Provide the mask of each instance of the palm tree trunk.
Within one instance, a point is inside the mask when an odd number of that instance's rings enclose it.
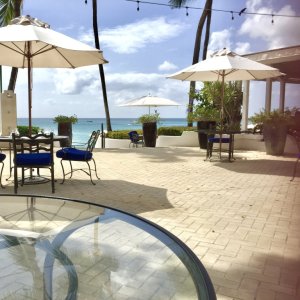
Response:
[[[200,51],[202,34],[203,28],[207,17],[209,12],[211,15],[212,0],[207,0],[198,24],[195,41],[194,47],[193,60],[192,64],[195,64],[199,62]],[[195,82],[191,82],[190,85],[190,92],[188,109],[188,113],[192,113],[193,111],[193,104],[194,100],[191,94],[193,94],[195,90]],[[188,122],[188,126],[192,128],[192,122]],[[210,21],[209,24],[210,26]],[[208,39],[207,42],[208,44]]]
[[[107,130],[110,131],[112,130],[110,116],[108,102],[107,97],[106,86],[104,70],[102,63],[99,66],[99,71],[102,87],[104,106],[106,116],[106,120]],[[97,15],[97,0],[93,0],[93,28],[94,32],[95,44],[96,48],[100,50],[99,36],[98,32]]]
[[[11,72],[8,88],[8,90],[10,90],[14,91],[15,89],[17,78],[18,72],[18,68],[14,67],[12,67]]]
[[[208,0],[209,4],[208,3],[209,7],[207,11],[206,26],[206,31],[204,44],[202,56],[202,60],[205,60],[207,56],[207,52],[209,40],[210,32],[211,18],[212,10],[212,4],[213,0]]]

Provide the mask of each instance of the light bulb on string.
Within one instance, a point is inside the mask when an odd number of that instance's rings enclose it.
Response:
[[[234,15],[232,10],[231,13],[231,19],[234,20]]]
[[[274,24],[274,15],[272,13],[272,18],[271,23]]]
[[[186,16],[189,16],[188,8],[190,7],[186,6]]]
[[[140,9],[139,4],[140,1],[137,1],[137,11],[141,10]]]

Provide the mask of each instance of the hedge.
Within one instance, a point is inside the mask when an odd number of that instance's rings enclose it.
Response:
[[[179,126],[175,126],[173,127],[159,127],[158,130],[158,135],[173,136],[181,136],[182,132],[185,131],[192,131],[197,130],[196,127],[189,127]],[[128,133],[132,130],[120,130],[118,131],[110,131],[106,133],[106,137],[108,138],[117,139],[129,139]],[[143,135],[142,130],[134,130],[138,132],[138,134]]]
[[[28,135],[29,133],[29,126],[24,126],[25,125],[21,126],[17,126],[18,131],[20,135]],[[40,128],[36,126],[32,126],[32,133],[34,134],[38,134],[40,130]]]

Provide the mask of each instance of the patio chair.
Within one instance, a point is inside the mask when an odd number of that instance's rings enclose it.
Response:
[[[208,134],[207,151],[206,156],[206,160],[211,160],[212,156],[213,151],[214,152],[218,153],[219,158],[221,158],[223,152],[228,154],[228,159],[230,162],[232,158],[233,160],[233,139],[232,135],[229,135],[229,137],[210,137]],[[220,143],[224,144],[228,144],[228,145],[227,149],[222,148],[220,153]],[[214,144],[218,144],[217,147],[214,147]]]
[[[61,150],[57,151],[56,156],[62,160],[60,162],[62,167],[63,173],[63,181],[60,183],[63,184],[67,175],[71,176],[68,178],[72,178],[73,173],[76,171],[81,171],[89,175],[92,184],[95,185],[92,178],[92,171],[94,171],[96,176],[99,181],[100,179],[97,174],[96,164],[93,155],[93,151],[97,141],[100,134],[100,130],[96,131],[93,131],[87,143],[80,146],[86,146],[84,150],[78,149],[74,147],[70,147],[62,148]],[[73,161],[78,162],[83,162],[87,164],[88,170],[82,168],[74,169],[72,165]],[[69,161],[70,167],[70,171],[66,173],[63,165],[63,161]],[[93,170],[88,162],[93,161],[94,168]]]
[[[13,160],[14,164],[13,166],[14,170],[14,192],[17,193],[18,187],[18,168],[21,168],[22,172],[21,185],[25,185],[25,170],[29,169],[30,171],[29,183],[42,183],[34,180],[34,176],[32,176],[32,169],[36,168],[39,176],[39,170],[42,168],[46,168],[50,170],[51,177],[51,181],[52,193],[56,192],[55,191],[54,167],[53,150],[53,133],[47,134],[39,134],[32,136],[19,136],[12,132],[12,136],[13,152],[14,156]],[[42,182],[47,182],[50,180],[45,178]]]
[[[0,162],[2,165],[0,175],[0,185],[3,189],[4,187],[2,184],[2,175],[4,167],[4,163],[3,161],[5,160],[6,156],[4,153],[0,153]]]
[[[144,146],[144,142],[143,137],[138,134],[137,131],[132,131],[128,133],[130,140],[129,149],[131,145],[134,147],[138,147],[138,145]]]

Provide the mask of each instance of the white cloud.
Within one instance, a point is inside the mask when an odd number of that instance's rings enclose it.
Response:
[[[222,49],[225,48],[231,49],[232,45],[231,40],[231,31],[228,29],[224,29],[223,31],[213,32],[211,35],[209,44],[208,49],[209,47],[208,55],[206,56],[208,56],[214,52]]]
[[[224,48],[230,49],[240,55],[244,54],[249,52],[250,48],[250,44],[248,42],[242,43],[244,42],[236,42],[235,45],[232,40],[233,30],[231,29],[223,29],[225,30],[213,32],[211,35],[210,42],[208,48],[208,57],[215,52]]]
[[[174,64],[168,61],[164,61],[163,63],[158,66],[158,70],[161,71],[169,71],[177,69],[178,67]]]
[[[245,43],[239,42],[237,42],[235,48],[234,47],[234,52],[235,52],[240,55],[242,55],[250,52],[250,43],[246,42]]]
[[[109,88],[110,98],[114,100],[116,105],[129,100],[150,94],[155,96],[159,96],[171,99],[180,103],[186,103],[188,98],[188,83],[170,79],[165,78],[165,76],[160,74],[154,73],[127,72],[125,73],[120,73],[108,74],[106,77],[106,81]]]
[[[102,30],[100,36],[100,42],[103,48],[108,48],[112,51],[125,54],[138,52],[136,51],[147,46],[148,44],[159,43],[171,38],[178,36],[187,26],[179,21],[169,21],[163,17],[153,19],[144,19],[137,22]],[[82,35],[80,39],[85,42],[90,42],[93,38],[92,31],[87,34]]]
[[[253,15],[246,15],[246,18],[239,31],[239,35],[248,35],[252,38],[258,38],[263,40],[267,43],[267,47],[270,49],[290,46],[299,44],[300,36],[300,31],[295,28],[300,28],[300,18],[274,17],[274,22],[272,25],[271,20],[272,20],[271,16]],[[291,5],[286,5],[276,12],[269,3],[267,6],[261,6],[263,1],[256,1],[247,1],[247,8],[248,4],[252,11],[259,13],[272,14],[276,15],[280,14],[285,15],[296,15],[295,11],[293,11]]]
[[[70,95],[80,94],[84,91],[89,93],[97,84],[99,87],[99,74],[97,73],[97,69],[94,65],[94,67],[90,67],[80,68],[74,70],[66,69],[58,69],[53,77],[54,85],[55,83],[56,92],[60,94],[72,94]]]

